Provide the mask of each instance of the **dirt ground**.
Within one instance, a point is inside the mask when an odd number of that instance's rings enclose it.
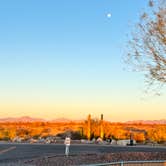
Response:
[[[166,152],[128,152],[122,153],[122,152],[120,153],[110,153],[92,154],[86,154],[72,155],[67,157],[65,156],[60,156],[60,155],[41,158],[39,158],[27,161],[24,162],[25,165],[40,166],[73,166],[87,164],[104,163],[120,161],[127,161],[146,160],[166,160]]]

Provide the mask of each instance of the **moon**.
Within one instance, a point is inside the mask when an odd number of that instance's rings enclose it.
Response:
[[[111,18],[112,14],[111,16],[111,13],[107,13],[107,18]]]

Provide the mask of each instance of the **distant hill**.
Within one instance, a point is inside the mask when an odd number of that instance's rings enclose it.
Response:
[[[163,120],[140,120],[132,121],[128,121],[125,123],[131,124],[135,123],[148,124],[166,124],[166,119],[161,119]]]
[[[46,120],[39,118],[32,118],[28,116],[24,116],[22,117],[17,117],[15,118],[11,117],[5,118],[1,118],[0,120],[1,124],[3,122],[42,122],[46,121]]]
[[[81,121],[75,120],[77,121],[73,120],[64,118],[60,118],[52,120],[49,121],[41,118],[33,118],[28,116],[24,116],[22,117],[18,117],[14,118],[12,117],[4,118],[0,118],[0,123],[7,122],[52,122],[53,123],[58,122],[67,123],[72,121],[79,122]]]

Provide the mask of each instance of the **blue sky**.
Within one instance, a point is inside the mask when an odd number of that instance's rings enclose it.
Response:
[[[68,116],[75,119],[79,119],[91,112],[95,116],[104,112],[108,117],[112,117],[115,121],[122,120],[137,119],[132,117],[118,118],[118,114],[122,113],[122,108],[133,111],[134,105],[138,108],[137,103],[144,110],[151,109],[152,103],[158,108],[159,102],[162,107],[160,109],[159,119],[166,115],[164,111],[164,96],[156,99],[151,98],[143,102],[139,99],[143,96],[142,91],[144,87],[144,80],[142,75],[138,73],[134,73],[124,70],[126,66],[123,62],[123,57],[125,53],[127,39],[126,35],[134,28],[130,25],[138,21],[140,12],[147,8],[147,1],[141,0],[89,0],[51,0],[47,1],[29,0],[21,1],[23,0],[7,0],[0,2],[0,92],[0,97],[1,101],[0,106],[0,114],[2,117],[7,116],[20,116],[24,115],[45,117],[49,119],[55,117]],[[106,17],[108,13],[112,14],[111,18]],[[141,114],[135,113],[139,115],[137,118],[141,119]],[[43,114],[40,112],[42,107]],[[155,109],[153,114],[155,118]],[[117,105],[123,106],[119,108]]]

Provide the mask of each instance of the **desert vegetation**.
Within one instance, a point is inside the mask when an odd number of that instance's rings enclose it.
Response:
[[[87,125],[87,121],[83,121],[79,122],[72,121],[70,122],[6,122],[0,123],[0,140],[7,141],[14,141],[15,138],[19,138],[23,141],[26,141],[30,139],[36,139],[34,140],[50,137],[58,137],[64,139],[67,134],[71,134],[72,139],[78,140],[87,138],[87,132],[88,128]],[[137,143],[165,143],[166,141],[166,124],[153,124],[131,123],[133,124],[127,123],[112,123],[104,120],[103,124],[104,134],[104,139],[106,140],[110,139],[109,140],[113,139],[116,140],[131,139],[131,138],[137,141]],[[101,136],[100,135],[100,120],[96,119],[91,119],[91,139],[96,139]]]

